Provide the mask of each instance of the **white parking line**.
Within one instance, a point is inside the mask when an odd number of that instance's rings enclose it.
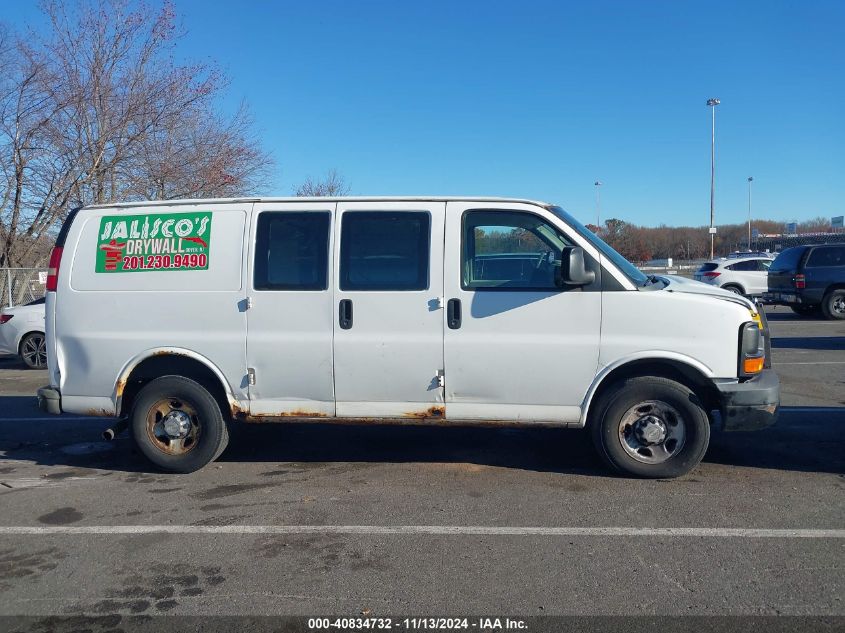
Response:
[[[240,525],[212,526],[178,525],[123,525],[111,526],[0,526],[0,535],[108,535],[169,534],[252,535],[257,534],[284,535],[314,534],[383,535],[478,535],[503,536],[588,536],[611,537],[676,537],[763,538],[810,538],[845,539],[845,529],[760,529],[756,528],[606,527],[534,527],[414,525],[398,526],[356,525]]]

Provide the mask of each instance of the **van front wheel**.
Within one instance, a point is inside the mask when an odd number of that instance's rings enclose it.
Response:
[[[615,385],[603,394],[591,419],[593,441],[600,455],[607,464],[621,473],[646,478],[671,478],[684,475],[700,463],[708,447],[710,430],[707,412],[693,392],[685,386],[672,380],[660,377],[638,377],[627,379]]]
[[[132,409],[130,425],[133,438],[140,451],[152,462],[161,469],[173,472],[188,473],[198,470],[212,461],[223,452],[228,441],[227,429],[220,408],[212,395],[198,383],[182,376],[165,376],[151,381],[139,392]]]

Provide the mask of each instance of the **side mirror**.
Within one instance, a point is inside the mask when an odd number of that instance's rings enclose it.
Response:
[[[562,288],[574,286],[583,286],[592,283],[595,279],[595,273],[586,269],[583,249],[580,247],[566,247],[562,249],[560,269],[556,268],[555,282],[556,286]]]

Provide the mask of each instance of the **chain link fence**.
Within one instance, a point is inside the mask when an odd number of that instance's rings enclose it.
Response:
[[[46,289],[47,268],[0,268],[0,308],[25,304],[44,296]]]

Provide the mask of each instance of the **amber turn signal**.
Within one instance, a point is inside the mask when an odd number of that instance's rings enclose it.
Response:
[[[761,372],[763,368],[764,364],[764,360],[763,356],[758,358],[748,358],[744,359],[743,364],[743,369],[746,374],[753,374]]]

